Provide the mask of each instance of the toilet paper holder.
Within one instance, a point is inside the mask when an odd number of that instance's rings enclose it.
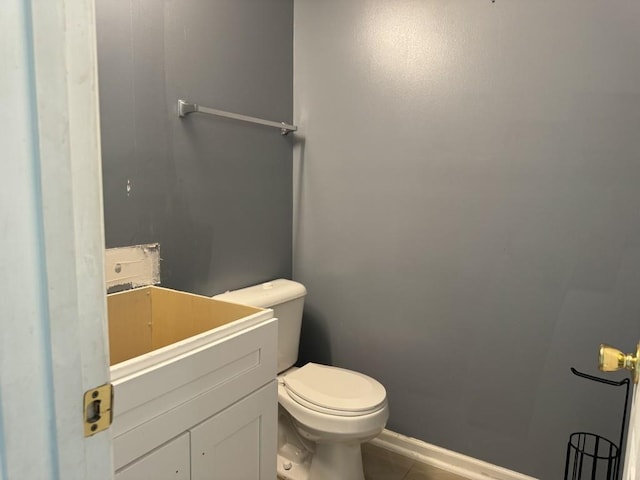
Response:
[[[580,480],[584,478],[596,478],[596,474],[600,474],[597,478],[612,480],[619,479],[621,454],[623,446],[630,385],[630,381],[627,377],[620,381],[615,381],[587,374],[579,371],[572,367],[571,372],[575,375],[596,382],[613,386],[620,386],[625,385],[626,389],[620,436],[618,445],[599,435],[586,432],[578,432],[571,434],[567,447],[565,465],[564,480]],[[603,356],[602,347],[610,347],[606,345],[601,345],[601,355],[598,363],[610,371],[615,371],[625,367],[627,363],[626,358],[622,366],[617,353],[607,350]],[[600,469],[606,466],[606,474]]]

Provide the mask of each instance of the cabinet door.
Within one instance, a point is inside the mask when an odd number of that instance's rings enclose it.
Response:
[[[277,432],[277,385],[275,380],[207,420],[191,430],[191,466],[192,480],[272,480],[276,478]]]
[[[189,433],[187,432],[139,459],[117,471],[114,480],[190,480],[190,472]]]

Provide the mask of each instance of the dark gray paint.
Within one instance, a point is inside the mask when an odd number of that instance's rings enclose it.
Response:
[[[585,429],[617,439],[622,392],[571,376],[570,366],[595,374],[598,344],[605,341],[633,351],[640,336],[640,65],[637,22],[640,10],[638,1],[472,2],[466,1],[296,0],[294,28],[294,117],[305,140],[295,155],[294,277],[308,287],[302,357],[359,370],[378,378],[388,389],[391,411],[389,429],[543,479],[562,478],[566,442],[571,432]]]
[[[171,1],[145,0],[100,0],[96,1],[106,242],[108,248],[159,241],[162,255],[161,278],[165,286],[207,295],[291,274],[292,174],[291,137],[281,137],[279,130],[194,114],[182,120],[175,114],[178,97],[210,107],[278,121],[292,121],[292,1],[283,0],[238,1],[208,0]]]

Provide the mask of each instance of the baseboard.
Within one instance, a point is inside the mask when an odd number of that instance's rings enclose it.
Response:
[[[369,442],[378,447],[389,450],[422,463],[428,464],[471,480],[539,480],[532,477],[519,473],[467,456],[409,437],[385,429],[379,436]]]

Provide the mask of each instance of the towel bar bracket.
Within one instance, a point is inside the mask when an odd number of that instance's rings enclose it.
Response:
[[[199,107],[195,104],[189,103],[182,100],[178,100],[178,112],[180,117],[185,117],[187,114],[197,112]]]

